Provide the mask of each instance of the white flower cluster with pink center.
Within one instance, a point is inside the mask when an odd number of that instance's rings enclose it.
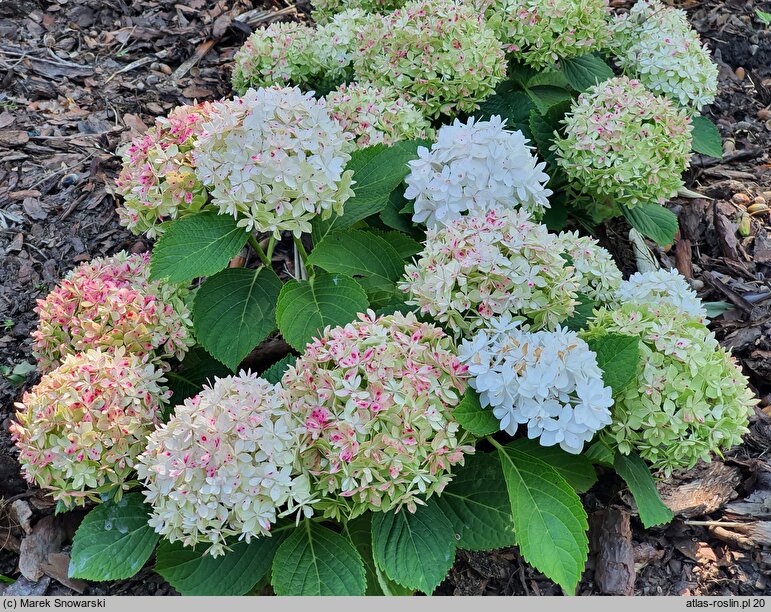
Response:
[[[36,311],[39,317],[38,327],[33,333],[33,352],[37,358],[39,370],[47,371],[57,366],[65,356],[93,348],[112,349],[121,347],[130,353],[163,361],[173,357],[181,359],[193,343],[191,314],[185,301],[188,291],[163,280],[150,281],[149,254],[132,254],[120,252],[112,257],[94,259],[81,265],[70,273],[44,300],[38,300]]]
[[[492,320],[472,338],[463,342],[459,350],[460,359],[469,366],[470,385],[479,392],[481,406],[491,407],[503,430],[513,436],[521,424],[526,424],[529,439],[537,438],[542,446],[558,445],[567,452],[578,455],[598,431],[611,423],[612,390],[604,384],[602,371],[597,364],[596,356],[576,333],[559,328],[554,331],[523,332],[519,323],[507,317],[501,317]]]
[[[293,477],[292,470],[297,444],[297,433],[282,402],[280,387],[269,383],[256,375],[243,372],[239,375],[218,379],[199,394],[176,407],[173,417],[150,436],[146,451],[140,456],[137,471],[146,486],[145,496],[153,511],[149,524],[171,542],[180,541],[187,547],[202,543],[210,545],[207,552],[213,556],[223,555],[230,536],[249,541],[253,537],[268,535],[277,518],[278,509],[296,495],[304,501],[308,483]]]
[[[212,203],[224,214],[233,215],[242,226],[279,237],[282,230],[291,231],[297,236],[311,231],[310,221],[319,214],[323,220],[335,213],[342,214],[345,201],[352,196],[352,171],[345,170],[351,148],[350,137],[330,115],[323,100],[316,101],[310,93],[303,93],[297,88],[271,87],[247,91],[243,97],[214,103],[212,112],[198,141],[194,156],[198,177],[211,191]]]
[[[622,274],[609,252],[598,244],[597,240],[588,236],[581,236],[576,232],[565,231],[559,234],[564,251],[570,259],[570,264],[575,270],[575,276],[579,284],[579,293],[585,295],[598,304],[607,303],[613,301],[622,283]]]
[[[629,279],[621,283],[616,296],[621,303],[632,303],[655,307],[661,304],[668,304],[689,315],[701,320],[706,319],[707,313],[700,299],[684,277],[676,269],[670,270],[661,270],[642,273],[638,272],[631,275]]]
[[[406,185],[405,198],[415,200],[412,220],[433,229],[443,226],[461,217],[463,213],[482,214],[491,208],[521,208],[535,215],[541,215],[549,205],[548,198],[553,192],[545,187],[550,178],[544,171],[546,162],[539,162],[521,131],[505,130],[505,122],[497,115],[486,121],[475,121],[473,117],[464,124],[457,119],[450,125],[442,126],[437,133],[437,140],[430,148],[418,147],[418,158],[409,162],[410,171],[405,180]]]
[[[451,478],[450,467],[463,463],[464,453],[473,452],[472,442],[453,419],[452,413],[465,389],[466,369],[454,355],[451,339],[440,329],[430,324],[419,322],[413,314],[403,315],[398,313],[378,318],[370,311],[351,324],[326,330],[322,336],[308,345],[305,353],[285,374],[282,381],[290,411],[302,433],[298,455],[301,468],[311,476],[311,493],[320,499],[313,506],[332,518],[352,518],[368,510],[377,511],[405,508],[412,512],[431,494],[441,492]]]
[[[83,505],[88,500],[100,502],[99,494],[113,487],[122,487],[131,479],[138,455],[144,450],[147,436],[157,427],[160,416],[160,406],[170,395],[163,385],[163,373],[134,355],[129,355],[121,348],[107,353],[97,349],[66,357],[60,366],[43,377],[38,385],[24,394],[21,402],[16,404],[18,411],[10,430],[19,452],[19,460],[26,479],[44,489],[51,491],[53,498],[67,504]]]

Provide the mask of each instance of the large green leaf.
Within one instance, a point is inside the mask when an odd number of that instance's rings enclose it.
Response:
[[[168,225],[165,233],[154,246],[151,259],[151,275],[153,279],[166,278],[175,283],[182,283],[196,278],[214,274],[225,268],[247,242],[248,234],[242,227],[238,227],[236,221],[233,217],[212,212],[204,212],[176,220]]]
[[[478,393],[473,389],[469,387],[465,393],[461,401],[453,410],[453,417],[465,430],[478,437],[484,437],[500,430],[500,423],[493,413],[492,408],[482,408],[480,402]]]
[[[202,544],[194,548],[182,546],[179,542],[171,543],[162,540],[157,552],[155,570],[182,595],[213,596],[239,596],[247,593],[269,572],[275,552],[288,533],[286,528],[274,530],[270,537],[253,538],[248,544],[244,541],[234,542],[224,556],[214,557],[205,553],[207,546]]]
[[[692,132],[692,148],[695,152],[717,158],[722,158],[723,154],[722,141],[721,135],[713,122],[706,117],[699,115],[692,118],[693,129]]]
[[[632,226],[646,237],[651,239],[661,246],[673,244],[678,227],[678,220],[676,215],[669,210],[658,204],[647,204],[629,208],[624,206],[620,207],[624,216]]]
[[[613,78],[614,74],[611,68],[603,59],[596,55],[592,54],[588,54],[580,57],[560,60],[561,68],[569,85],[579,92],[582,92],[597,84]]]
[[[119,502],[108,501],[96,507],[88,513],[79,526],[73,540],[69,569],[69,577],[99,581],[126,579],[135,575],[146,563],[158,542],[159,536],[148,524],[148,518],[151,510],[141,493],[130,493],[123,496]]]
[[[596,353],[598,365],[603,372],[603,379],[606,385],[612,388],[614,394],[620,393],[636,376],[640,358],[639,337],[619,334],[606,334],[598,337],[588,338],[587,343],[592,351]]]
[[[586,327],[590,319],[594,316],[593,312],[597,305],[591,298],[583,294],[579,294],[578,297],[579,304],[575,308],[573,315],[563,323],[564,326],[573,331],[580,331]]]
[[[414,235],[419,234],[419,230],[411,221],[411,215],[401,212],[408,202],[404,197],[404,185],[402,184],[392,191],[384,208],[380,211],[379,216],[380,221],[386,226],[402,232]]]
[[[257,270],[239,268],[227,269],[209,278],[199,289],[194,300],[193,317],[196,338],[209,353],[233,370],[237,368],[239,364],[254,347],[276,329],[276,303],[283,285],[273,270],[263,267]]]
[[[540,114],[545,114],[553,107],[565,102],[573,100],[570,92],[563,88],[551,85],[536,85],[525,90],[527,94],[535,105]]]
[[[306,596],[357,596],[365,594],[367,584],[364,564],[361,557],[351,542],[343,536],[319,524],[306,520],[297,527],[281,545],[275,554],[272,571],[272,584],[277,595]]]
[[[273,384],[279,383],[288,367],[294,365],[297,359],[296,355],[289,354],[267,368],[261,375],[262,378]]]
[[[510,90],[494,94],[481,103],[479,110],[474,114],[481,119],[488,119],[496,114],[506,121],[507,128],[513,130],[520,129],[528,127],[528,119],[530,112],[533,107],[533,103],[525,92],[521,90]]]
[[[495,454],[478,453],[467,458],[463,467],[457,469],[450,483],[436,500],[437,504],[452,524],[459,548],[469,550],[487,550],[511,546],[516,543],[510,505],[500,462]]]
[[[344,214],[323,221],[319,219],[313,221],[312,236],[315,244],[319,243],[324,236],[331,231],[347,228],[371,215],[378,213],[386,207],[390,195],[403,180],[409,170],[407,162],[417,157],[417,147],[430,145],[429,141],[401,141],[389,147],[380,144],[353,152],[347,168],[354,171],[354,196],[345,203]]]
[[[616,471],[625,481],[636,502],[640,518],[644,526],[648,528],[658,525],[669,523],[673,517],[672,511],[662,502],[649,469],[641,457],[635,453],[626,456],[617,451],[614,460],[614,467]]]
[[[540,113],[534,109],[531,113],[529,119],[530,131],[534,142],[538,148],[539,157],[548,163],[551,169],[555,166],[556,152],[551,150],[555,137],[559,132],[561,128],[561,121],[570,105],[570,101],[564,101],[553,106],[544,113]]]
[[[232,374],[231,370],[210,355],[202,347],[194,347],[185,355],[184,359],[178,368],[165,374],[169,386],[173,393],[173,404],[180,404],[184,399],[194,396],[200,392],[204,384],[211,382],[216,378],[225,377]]]
[[[306,281],[291,280],[283,286],[279,295],[276,316],[279,328],[286,342],[299,351],[303,350],[308,343],[328,326],[344,325],[355,319],[358,313],[366,312],[368,305],[366,293],[354,279],[340,273],[330,274],[319,270],[313,279]]]
[[[588,529],[587,515],[576,492],[557,470],[539,458],[511,447],[500,447],[498,452],[507,486],[515,528],[516,540],[523,558],[537,569],[559,584],[569,593],[574,593],[584,568],[588,553],[588,539],[586,533]]]
[[[545,447],[540,445],[537,441],[521,438],[510,443],[507,448],[512,448],[531,455],[545,462],[558,471],[563,478],[579,493],[587,492],[597,481],[597,474],[590,460],[583,455],[575,455],[567,453],[557,446]]]
[[[405,587],[422,591],[430,595],[442,581],[453,564],[456,548],[453,525],[441,510],[434,498],[429,498],[424,506],[419,506],[414,514],[403,508],[398,512],[393,511],[374,513],[372,526],[373,550],[376,563],[390,579]]]
[[[372,513],[368,512],[348,522],[345,528],[345,532],[361,556],[365,565],[367,585],[366,596],[405,596],[413,594],[413,590],[401,586],[389,579],[375,563],[372,546]]]

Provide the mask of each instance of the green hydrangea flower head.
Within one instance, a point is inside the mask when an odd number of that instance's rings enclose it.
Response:
[[[316,23],[323,25],[331,21],[334,15],[350,9],[360,9],[364,12],[369,13],[383,13],[402,8],[405,4],[407,0],[312,0],[313,9],[311,15]]]
[[[612,412],[611,439],[625,455],[635,451],[667,475],[676,469],[693,467],[698,460],[710,461],[712,456],[741,443],[743,435],[748,432],[749,417],[756,401],[745,377],[730,354],[720,345],[712,332],[696,319],[668,304],[653,305],[627,304],[615,310],[600,309],[582,337],[588,338],[610,333],[639,336],[641,357],[634,380],[616,397]]]
[[[585,195],[631,207],[657,202],[662,203],[674,196],[683,185],[682,174],[689,165],[690,159],[692,123],[687,112],[677,107],[668,99],[651,93],[638,81],[623,77],[617,77],[590,88],[579,97],[564,120],[564,136],[556,136],[553,148],[557,153],[557,162],[571,180]]]

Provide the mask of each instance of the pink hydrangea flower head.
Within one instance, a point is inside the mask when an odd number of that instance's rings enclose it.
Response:
[[[308,344],[305,354],[285,373],[282,382],[290,411],[302,433],[298,458],[300,466],[310,477],[312,494],[320,499],[313,506],[332,518],[354,517],[368,510],[377,511],[405,508],[413,512],[424,498],[441,491],[450,480],[452,466],[463,463],[464,453],[473,452],[472,441],[453,419],[452,413],[466,387],[467,369],[454,355],[451,339],[434,325],[419,322],[413,314],[396,314],[378,317],[370,311],[344,327],[327,328],[321,337]]]
[[[99,501],[99,493],[114,487],[123,487],[130,480],[139,454],[144,450],[147,437],[159,423],[161,405],[171,395],[162,384],[164,380],[160,370],[121,349],[109,352],[95,349],[66,357],[61,366],[44,376],[36,387],[24,394],[21,402],[16,404],[18,411],[10,429],[19,452],[19,459],[25,479],[51,492],[53,498],[69,504],[82,505],[88,500]]]
[[[118,192],[125,199],[117,209],[121,223],[135,234],[145,233],[150,237],[160,236],[164,230],[164,221],[200,211],[207,201],[206,190],[196,176],[191,152],[211,109],[211,104],[207,102],[191,106],[180,106],[171,111],[168,116],[157,118],[154,126],[143,135],[136,138],[122,150],[122,170],[116,182]]]
[[[185,302],[188,290],[162,280],[150,281],[149,254],[129,254],[121,252],[112,257],[94,259],[81,265],[69,273],[45,299],[38,300],[36,311],[39,317],[38,327],[33,333],[33,353],[37,357],[41,371],[47,371],[57,366],[65,356],[85,351],[92,348],[111,349],[122,347],[129,353],[162,361],[174,357],[181,359],[193,343],[191,314]]]

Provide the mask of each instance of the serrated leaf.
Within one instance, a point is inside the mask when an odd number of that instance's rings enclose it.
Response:
[[[272,575],[272,584],[277,595],[296,596],[359,596],[365,594],[366,586],[365,567],[361,557],[351,542],[343,536],[312,521],[304,520],[286,539],[278,549],[273,560]]]
[[[168,278],[171,283],[182,283],[199,277],[210,276],[227,267],[230,260],[237,255],[247,241],[248,233],[241,227],[237,227],[237,222],[233,217],[209,212],[203,212],[176,220],[169,224],[164,234],[154,246],[151,259],[151,279]]]
[[[590,462],[596,465],[601,465],[607,467],[613,467],[614,461],[614,451],[605,444],[601,437],[589,446],[584,455]]]
[[[586,341],[589,347],[597,355],[597,364],[603,372],[603,382],[612,389],[614,395],[623,390],[636,376],[640,358],[639,337],[619,334],[606,334],[601,336],[590,338]]]
[[[564,73],[558,70],[549,70],[536,73],[527,79],[526,87],[531,88],[540,85],[547,85],[557,87],[557,88],[568,89],[570,85]]]
[[[197,596],[239,596],[248,593],[269,572],[275,552],[287,534],[287,530],[275,529],[271,536],[255,538],[249,543],[242,541],[233,543],[224,556],[213,557],[205,552],[208,545],[200,545],[194,548],[182,546],[180,542],[171,543],[162,540],[157,552],[155,571],[159,574],[182,595]]]
[[[73,540],[68,573],[71,578],[100,581],[126,579],[135,575],[145,564],[150,557],[159,539],[159,535],[147,524],[151,509],[144,501],[144,496],[140,493],[130,493],[123,496],[119,502],[108,501],[97,506],[87,514],[78,528]]]
[[[510,504],[499,459],[494,454],[478,453],[466,458],[464,466],[457,469],[450,483],[436,500],[438,506],[453,526],[458,548],[473,551],[489,550],[511,546],[516,542]]]
[[[692,134],[692,150],[698,153],[720,159],[723,155],[722,138],[716,126],[711,120],[703,116],[699,115],[692,118],[692,123],[693,127]]]
[[[250,351],[276,329],[276,303],[283,285],[272,269],[263,267],[257,270],[241,268],[227,269],[207,279],[199,289],[195,298],[193,310],[193,319],[196,338],[209,353],[234,371]]]
[[[372,531],[374,556],[376,562],[390,579],[405,587],[431,594],[442,581],[453,564],[456,548],[453,526],[438,506],[434,498],[429,498],[424,506],[419,506],[414,514],[403,508],[398,512],[378,512],[373,515]]]
[[[523,438],[510,442],[508,447],[513,448],[537,458],[545,462],[558,471],[577,493],[583,493],[589,490],[597,481],[597,474],[591,462],[583,455],[575,455],[567,453],[557,446],[545,447],[540,445],[537,441]]]
[[[330,231],[344,229],[365,218],[378,213],[386,207],[390,195],[403,180],[409,170],[407,162],[417,157],[418,146],[430,146],[429,141],[400,141],[389,147],[381,144],[354,151],[346,169],[354,171],[354,196],[345,203],[344,215],[336,215],[324,221],[317,219],[313,221],[312,236],[315,245]]]
[[[560,122],[569,108],[571,102],[563,102],[556,105],[543,114],[535,110],[531,112],[529,120],[530,130],[533,140],[538,149],[539,157],[548,163],[550,168],[550,173],[555,166],[556,152],[551,150],[556,135],[562,127]]]
[[[319,270],[313,279],[306,281],[291,280],[282,287],[278,300],[276,315],[278,326],[286,342],[298,351],[302,351],[308,343],[328,326],[344,325],[356,319],[358,314],[366,311],[369,305],[365,291],[354,279],[340,273],[330,274]]]
[[[279,383],[286,369],[291,366],[296,362],[297,358],[294,354],[288,354],[280,360],[269,367],[261,375],[261,377],[273,384]]]
[[[461,401],[453,410],[453,417],[465,430],[478,437],[483,437],[501,430],[500,423],[493,413],[491,408],[483,408],[480,403],[479,396],[475,390],[469,387],[466,391]]]
[[[384,225],[404,233],[416,235],[415,234],[419,233],[416,227],[412,224],[410,216],[401,211],[408,202],[404,197],[404,186],[400,185],[390,193],[385,207],[379,212],[379,218]]]
[[[175,405],[179,404],[186,399],[199,393],[204,385],[218,377],[225,377],[232,374],[232,370],[211,356],[201,347],[194,347],[188,351],[178,368],[165,374],[169,386],[173,393],[172,398]]]
[[[559,584],[570,594],[574,593],[584,568],[588,553],[588,522],[586,513],[576,492],[557,470],[538,458],[509,447],[499,447],[498,452],[507,486],[515,528],[517,544],[524,559],[548,577]]]
[[[377,577],[377,570],[372,551],[372,533],[371,529],[372,517],[372,513],[368,512],[346,523],[344,529],[350,541],[356,549],[361,557],[365,567],[366,583],[366,588],[365,595],[370,596],[379,596],[384,594]]]
[[[669,210],[658,204],[648,204],[628,208],[624,206],[620,206],[623,215],[635,229],[661,246],[665,246],[673,243],[678,227],[678,220],[676,215]]]
[[[635,500],[642,523],[647,528],[668,523],[673,519],[673,512],[662,502],[652,476],[648,467],[641,457],[635,453],[626,456],[617,451],[614,460],[614,468],[627,484]]]
[[[579,304],[575,307],[573,315],[562,324],[572,331],[579,331],[583,329],[587,326],[589,320],[594,316],[593,312],[597,305],[590,297],[580,293],[577,297]]]
[[[423,250],[423,245],[403,232],[399,231],[386,231],[368,230],[368,233],[372,233],[385,239],[397,252],[401,259],[408,260]]]
[[[564,102],[573,100],[570,92],[563,88],[550,85],[537,85],[526,89],[527,94],[535,105],[541,115],[545,114],[553,107]]]
[[[494,94],[481,103],[479,109],[474,115],[481,119],[488,119],[493,116],[497,115],[506,120],[507,129],[514,130],[528,127],[528,119],[530,112],[533,107],[533,103],[525,92],[521,90],[512,90],[505,92]]]
[[[560,60],[561,70],[570,86],[574,88],[577,92],[582,92],[597,84],[614,77],[614,73],[610,66],[601,58],[593,54],[589,54],[580,57]]]

